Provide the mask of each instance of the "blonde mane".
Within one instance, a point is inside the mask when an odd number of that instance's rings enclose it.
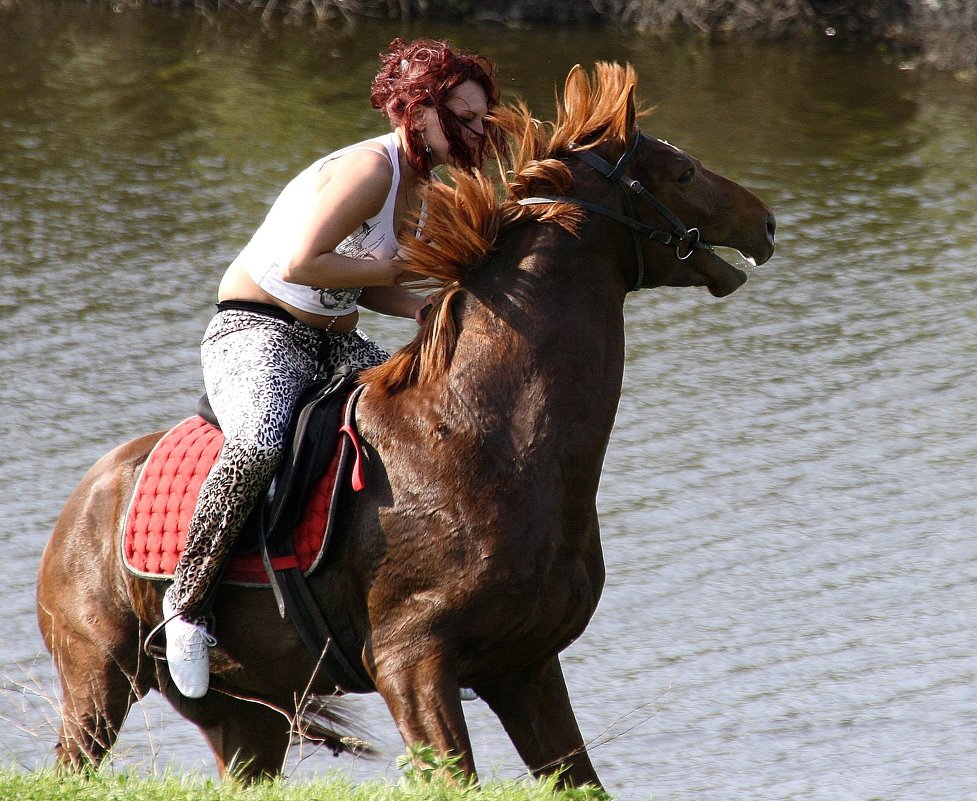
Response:
[[[580,208],[566,203],[520,205],[518,201],[539,194],[566,194],[572,183],[571,171],[559,157],[571,151],[615,142],[623,149],[633,130],[636,118],[646,112],[634,108],[635,71],[632,67],[598,61],[591,77],[577,64],[567,76],[562,99],[558,97],[556,122],[540,122],[522,102],[494,110],[493,121],[504,133],[509,153],[496,153],[501,179],[496,185],[482,173],[451,172],[451,184],[433,183],[425,192],[424,239],[403,239],[399,249],[414,273],[441,285],[432,309],[417,336],[382,365],[363,372],[362,379],[375,391],[392,394],[408,386],[435,380],[449,369],[458,337],[451,303],[462,289],[466,275],[489,257],[501,232],[525,220],[555,223],[574,233],[581,216]],[[507,171],[504,164],[511,156],[512,169]]]

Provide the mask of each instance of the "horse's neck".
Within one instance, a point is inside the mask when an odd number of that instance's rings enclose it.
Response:
[[[543,266],[540,256],[518,263],[472,291],[449,379],[452,392],[462,392],[467,406],[492,419],[505,420],[537,439],[555,431],[567,445],[577,440],[601,450],[612,425],[621,389],[624,354],[623,300],[618,290],[600,283],[600,270],[586,254],[573,256],[566,253],[554,267]]]
[[[623,304],[627,289],[620,273],[621,248],[604,241],[588,247],[553,225],[529,225],[522,234],[508,237],[491,261],[473,276],[455,302],[459,332],[447,372],[375,401],[367,391],[358,416],[369,439],[400,442],[406,448],[446,436],[467,441],[473,448],[469,458],[495,460],[508,466],[525,458],[560,466],[572,462],[585,472],[599,470],[620,397],[624,354]]]

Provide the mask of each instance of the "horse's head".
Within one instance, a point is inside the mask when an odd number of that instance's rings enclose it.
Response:
[[[705,286],[717,298],[730,294],[746,281],[746,274],[718,256],[712,247],[721,246],[736,249],[754,266],[766,262],[774,253],[776,221],[772,211],[746,188],[708,169],[696,158],[668,143],[643,134],[636,126],[625,150],[609,161],[599,154],[606,148],[583,151],[577,154],[588,166],[620,186],[620,212],[634,223],[625,223],[631,230],[637,250],[635,287],[678,286]]]
[[[608,215],[630,228],[634,239],[637,265],[633,288],[664,286],[706,286],[716,297],[730,294],[746,281],[745,273],[724,261],[713,250],[714,245],[735,248],[753,264],[762,264],[773,255],[776,222],[773,213],[751,191],[703,166],[696,158],[663,141],[641,133],[636,119],[643,114],[634,105],[635,75],[632,68],[600,64],[594,85],[578,66],[569,74],[564,91],[562,122],[564,130],[573,130],[574,117],[587,121],[575,125],[586,137],[568,144],[572,158],[585,163],[574,168],[579,183],[605,182],[605,187],[593,187],[615,207],[590,206],[591,211]],[[617,202],[606,192],[608,181],[617,187]]]

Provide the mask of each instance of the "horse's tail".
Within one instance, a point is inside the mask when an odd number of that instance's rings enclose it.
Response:
[[[340,708],[336,698],[321,696],[311,696],[300,711],[295,728],[295,739],[324,745],[332,750],[335,756],[344,753],[373,757],[377,753],[373,745],[360,736],[362,734]]]

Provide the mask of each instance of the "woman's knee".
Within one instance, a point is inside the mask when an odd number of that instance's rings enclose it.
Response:
[[[224,462],[225,468],[240,478],[249,478],[270,479],[282,459],[284,452],[284,443],[277,441],[268,442],[240,441],[230,440],[224,442],[219,461]]]

